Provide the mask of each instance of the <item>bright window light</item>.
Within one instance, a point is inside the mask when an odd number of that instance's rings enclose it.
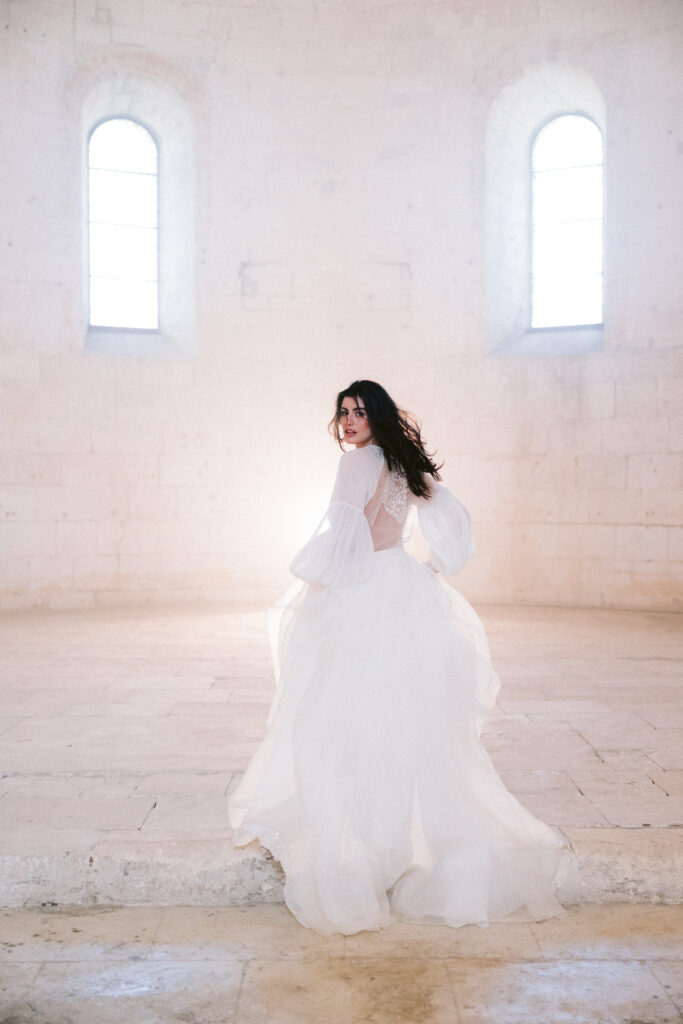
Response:
[[[543,328],[602,324],[603,316],[603,141],[601,131],[591,119],[579,115],[563,115],[553,119],[538,132],[532,148],[531,328]]]
[[[158,153],[155,141],[145,128],[130,119],[116,118],[102,122],[92,133],[89,144],[89,238],[90,326],[155,329],[159,326],[158,297]]]

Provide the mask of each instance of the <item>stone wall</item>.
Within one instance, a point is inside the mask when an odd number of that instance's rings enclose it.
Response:
[[[0,588],[3,607],[192,599],[265,600],[286,583],[288,559],[322,515],[338,456],[325,432],[334,393],[356,376],[378,379],[423,421],[424,432],[445,462],[445,480],[472,511],[478,552],[458,583],[473,601],[672,609],[680,606],[683,546],[681,526],[680,142],[675,133],[680,107],[681,6],[676,0],[461,2],[391,0],[243,0],[238,4],[216,0],[5,0],[0,4],[4,234],[0,258]],[[496,189],[502,187],[491,145],[493,120],[511,88],[560,112],[573,104],[590,96],[601,106],[606,140],[606,313],[601,348],[581,354],[525,354],[490,345],[486,326],[504,295],[490,281]],[[141,111],[162,142],[162,240],[174,268],[166,335],[158,340],[88,334],[84,298],[85,139],[96,118],[118,106],[121,113]]]

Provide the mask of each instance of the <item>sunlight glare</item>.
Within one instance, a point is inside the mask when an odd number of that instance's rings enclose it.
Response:
[[[562,115],[547,123],[537,135],[532,151],[532,328],[575,326],[601,323],[603,315],[602,275],[603,265],[603,146],[601,131],[593,121],[581,115]]]
[[[90,324],[94,326],[158,329],[158,205],[157,148],[150,132],[130,119],[117,118],[103,122],[92,133],[89,146],[89,208]]]

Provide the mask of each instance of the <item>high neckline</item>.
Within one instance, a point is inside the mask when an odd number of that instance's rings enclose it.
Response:
[[[355,451],[356,452],[364,451],[370,449],[374,449],[378,451],[384,457],[384,452],[382,447],[376,444],[369,443],[362,446],[356,446],[353,448],[347,450],[345,454],[350,454]]]

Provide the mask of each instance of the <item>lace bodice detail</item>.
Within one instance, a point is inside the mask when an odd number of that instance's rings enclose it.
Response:
[[[375,552],[402,546],[410,507],[416,505],[421,529],[430,546],[432,567],[449,575],[459,572],[474,552],[469,516],[466,510],[448,490],[436,482],[431,482],[429,498],[416,498],[409,488],[405,477],[395,470],[389,470],[382,449],[374,444],[342,454],[330,505],[314,536],[296,555],[290,566],[291,571],[301,579],[325,585],[345,585],[369,579],[376,570]]]
[[[406,479],[397,472],[390,472],[387,479],[382,499],[382,504],[386,510],[395,520],[403,525],[406,518],[408,507],[408,487]]]
[[[381,449],[376,449],[380,456],[380,465],[375,488],[363,510],[370,529],[374,551],[383,550],[401,545],[403,541],[403,532],[407,517],[409,491],[406,479],[399,472],[389,469],[384,459]]]

